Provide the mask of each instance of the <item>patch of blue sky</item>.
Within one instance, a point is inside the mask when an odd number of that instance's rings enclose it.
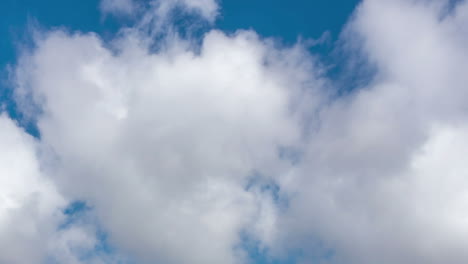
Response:
[[[305,259],[313,261],[311,264],[327,263],[335,257],[335,250],[329,247],[316,237],[310,237],[303,241],[304,244],[312,245],[313,251],[305,252],[298,247],[293,246],[289,249],[285,249],[285,253],[280,256],[273,255],[269,248],[261,244],[255,237],[245,230],[239,233],[241,242],[236,248],[245,252],[250,260],[249,264],[289,264],[302,263],[300,259]],[[288,209],[289,205],[289,199],[293,198],[282,192],[281,187],[269,178],[265,177],[259,172],[253,172],[245,187],[245,190],[255,192],[259,192],[263,195],[269,195],[281,213]]]
[[[250,260],[249,264],[289,264],[304,263],[302,259],[306,259],[312,262],[306,262],[312,264],[317,264],[330,263],[336,253],[331,249],[319,251],[321,252],[311,256],[311,252],[307,252],[307,258],[304,257],[306,253],[301,250],[292,250],[288,252],[283,256],[273,257],[268,248],[261,247],[258,241],[250,241],[244,240],[242,245],[245,252],[247,252],[248,256]]]
[[[95,229],[95,235],[97,242],[93,249],[89,249],[71,248],[84,264],[98,257],[107,261],[106,263],[119,264],[138,264],[129,257],[122,254],[109,240],[109,234],[101,226],[96,218],[92,214],[92,207],[90,206],[84,201],[77,200],[70,203],[62,212],[65,216],[63,223],[59,226],[59,230],[65,230],[73,227],[74,225],[79,226],[85,224],[92,224]],[[45,262],[45,264],[60,264],[53,257],[49,257]]]
[[[281,192],[280,186],[270,178],[264,176],[261,172],[255,171],[250,176],[247,182],[244,187],[245,190],[251,192],[260,192],[261,194],[270,196],[272,200],[275,204],[277,206],[281,209],[286,209],[288,205],[288,198],[285,194]]]
[[[332,38],[336,39],[342,28],[358,2],[357,0],[316,0],[312,1],[300,0],[292,0],[288,1],[278,0],[225,0],[221,2],[221,14],[217,22],[217,27],[225,31],[234,31],[238,29],[253,29],[261,35],[265,37],[271,37],[280,38],[287,42],[292,43],[296,41],[298,37],[318,39],[325,32],[330,32]]]
[[[242,237],[243,244],[242,242],[243,249],[247,252],[250,259],[250,264],[291,264],[302,263],[306,260],[311,264],[321,264],[333,262],[335,255],[335,250],[328,248],[321,242],[312,238],[311,238],[309,243],[313,243],[315,249],[307,252],[303,250],[290,248],[285,250],[286,252],[281,255],[272,254],[271,250],[267,247],[262,246],[259,242],[247,236]]]
[[[335,256],[335,250],[325,246],[322,242],[310,237],[310,241],[304,242],[314,245],[314,251],[304,252],[300,247],[285,249],[282,255],[274,254],[272,253],[271,249],[263,245],[257,240],[255,239],[246,232],[241,232],[240,236],[241,238],[241,242],[238,248],[242,250],[246,253],[249,260],[248,264],[289,264],[304,263],[303,260],[307,258],[309,264],[320,264],[332,262]]]
[[[82,201],[73,201],[61,212],[65,215],[65,219],[64,222],[57,228],[61,229],[65,229],[71,226],[72,225],[77,223],[77,221],[84,220],[82,219],[86,218],[87,214],[92,208],[88,206],[86,202]]]
[[[241,243],[238,248],[246,253],[249,260],[248,264],[293,264],[298,263],[301,259],[303,255],[302,250],[292,250],[288,252],[285,256],[274,256],[271,253],[269,248],[263,245],[257,240],[244,231],[240,233]]]

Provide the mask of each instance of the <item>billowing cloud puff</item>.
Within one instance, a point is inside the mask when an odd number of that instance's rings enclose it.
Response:
[[[8,263],[30,263],[45,257],[68,263],[72,261],[114,263],[121,259],[106,252],[88,252],[100,242],[95,230],[103,228],[108,235],[109,242],[123,254],[140,263],[249,263],[249,246],[271,259],[295,258],[302,263],[466,263],[468,256],[464,248],[468,241],[468,166],[463,162],[468,148],[465,69],[468,62],[466,46],[468,3],[456,2],[364,0],[343,32],[342,44],[374,72],[366,86],[340,93],[324,75],[324,70],[300,43],[290,47],[283,47],[250,31],[239,31],[231,35],[209,29],[199,42],[165,32],[154,43],[141,29],[141,25],[152,27],[147,21],[122,31],[118,38],[106,43],[98,35],[53,31],[40,33],[34,50],[24,54],[16,70],[16,92],[20,109],[37,123],[40,137],[34,140],[3,115],[1,122],[0,181],[8,183],[2,190],[0,213],[0,243],[5,243],[3,237],[14,237],[18,250],[35,247],[34,258],[19,254],[0,254]],[[161,19],[175,4],[201,10],[205,19],[214,19],[218,6],[212,1],[161,1],[155,17],[153,11],[142,19]],[[72,200],[85,202],[92,217],[71,225],[63,224],[69,217],[64,209]],[[55,244],[46,248],[37,247],[39,240]],[[92,258],[86,257],[77,247],[84,248]],[[24,225],[13,225],[11,221],[26,221]],[[36,226],[35,232],[25,231],[31,225]],[[15,175],[13,181],[2,175]],[[24,232],[21,237],[9,232]]]
[[[0,262],[16,264],[40,263],[49,258],[62,263],[82,263],[82,256],[89,254],[86,263],[100,263],[106,256],[92,253],[98,242],[93,226],[73,221],[64,210],[68,201],[58,192],[52,179],[44,175],[43,167],[38,163],[41,158],[38,142],[17,126],[13,120],[2,114],[0,118],[0,169],[0,242],[1,249]]]
[[[360,56],[365,56],[376,73],[370,84],[336,100],[331,106],[324,109],[319,119],[320,127],[310,138],[301,167],[295,168],[294,177],[284,188],[297,195],[280,225],[290,227],[283,235],[300,247],[315,243],[324,248],[322,254],[332,263],[442,263],[448,261],[452,263],[465,263],[468,256],[462,248],[468,241],[468,216],[466,212],[468,190],[467,165],[462,160],[466,154],[466,75],[461,72],[467,67],[468,59],[465,45],[467,4],[463,1],[451,10],[440,3],[417,1],[364,1],[349,24],[345,40],[352,44],[359,43]],[[308,247],[309,252],[316,252],[313,247]]]
[[[24,65],[18,76],[26,89],[30,86],[32,96],[41,109],[37,122],[41,135],[41,141],[57,155],[56,167],[51,173],[65,193],[76,199],[85,200],[92,206],[118,245],[150,262],[157,261],[168,263],[239,263],[241,253],[234,250],[240,243],[240,231],[259,224],[264,233],[268,233],[261,221],[271,221],[275,210],[262,213],[262,208],[271,208],[271,195],[264,196],[255,180],[259,177],[284,173],[290,162],[279,156],[281,148],[296,146],[300,138],[298,105],[292,105],[295,94],[303,93],[304,88],[314,91],[312,65],[303,58],[308,55],[299,47],[279,51],[252,32],[241,32],[229,37],[215,30],[205,36],[200,51],[196,54],[183,40],[173,39],[167,49],[150,55],[146,46],[124,45],[114,53],[104,47],[99,38],[94,35],[69,35],[62,32],[50,33],[37,43],[39,47],[31,57],[25,58]]]
[[[54,210],[63,203],[63,199],[56,192],[53,186],[42,177],[35,154],[34,140],[23,132],[7,116],[3,115],[0,118],[0,141],[2,147],[0,153],[1,196],[0,205],[0,243],[3,248],[10,248],[1,252],[0,261],[6,263],[25,263],[32,262],[41,256],[41,249],[36,247],[37,241],[48,234],[54,227]],[[31,252],[28,254],[21,254],[25,251]]]

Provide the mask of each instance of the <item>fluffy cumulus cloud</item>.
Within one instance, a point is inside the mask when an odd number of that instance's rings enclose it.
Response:
[[[152,40],[142,28],[154,26],[150,21],[163,18],[168,24],[168,13],[176,7],[201,13],[200,19],[211,21],[216,17],[218,7],[215,1],[165,1],[151,3],[158,8],[149,10],[135,28],[126,28],[113,40],[106,42],[94,33],[71,33],[59,30],[37,33],[36,48],[23,54],[15,73],[15,90],[19,109],[36,123],[41,136],[31,137],[4,113],[0,120],[0,263],[125,263],[123,259],[131,259],[137,263],[243,264],[255,261],[250,253],[253,249],[268,260],[294,259],[299,263],[466,263],[468,236],[468,137],[467,78],[468,3],[444,1],[366,0],[361,3],[342,34],[342,48],[352,53],[351,59],[362,61],[374,72],[366,85],[340,94],[325,74],[325,68],[301,43],[285,47],[252,31],[239,31],[230,35],[214,29],[207,31],[200,41],[177,36],[173,29]],[[101,7],[108,12],[137,10],[136,1],[103,1]],[[85,209],[75,209],[77,202],[84,204]],[[106,242],[98,235],[105,232]],[[110,251],[103,243],[113,245]]]
[[[69,35],[62,32],[51,32],[38,43],[39,49],[24,61],[24,67],[18,75],[26,89],[30,88],[35,103],[40,104],[41,112],[37,122],[41,135],[41,141],[57,155],[56,166],[49,171],[66,194],[89,202],[119,245],[150,262],[157,260],[166,263],[239,263],[242,253],[234,250],[240,241],[239,234],[243,229],[260,221],[271,221],[272,211],[258,216],[260,208],[268,207],[272,201],[262,196],[256,182],[263,170],[273,173],[281,173],[289,163],[278,156],[280,146],[288,147],[296,144],[300,136],[293,107],[290,103],[292,90],[285,85],[294,82],[298,93],[309,71],[297,62],[302,60],[303,51],[299,47],[278,51],[251,32],[240,32],[230,37],[216,30],[205,35],[200,51],[196,54],[184,43],[176,39],[168,43],[168,50],[149,55],[146,46],[125,44],[114,54],[103,46],[99,38],[93,35]]]
[[[360,53],[377,72],[370,84],[334,101],[331,105],[323,109],[318,120],[320,126],[308,140],[306,154],[300,167],[294,169],[294,178],[284,188],[297,195],[283,219],[282,226],[289,226],[284,235],[301,246],[314,241],[329,251],[330,263],[441,263],[446,262],[465,263],[468,256],[463,248],[467,241],[468,216],[466,212],[468,188],[467,167],[464,162],[466,138],[467,112],[465,100],[467,96],[466,77],[462,72],[467,66],[466,35],[467,2],[460,2],[450,10],[447,2],[411,1],[369,1],[362,3],[348,27],[345,40],[351,45],[359,44]]]
[[[19,128],[15,122],[3,114],[0,117],[0,169],[0,244],[1,248],[0,263],[24,264],[31,263],[41,263],[46,259],[52,259],[61,263],[101,263],[105,254],[94,253],[94,249],[99,243],[92,226],[80,221],[72,221],[65,211],[68,202],[66,198],[59,193],[52,179],[44,174],[43,167],[39,162],[41,158],[39,142]]]

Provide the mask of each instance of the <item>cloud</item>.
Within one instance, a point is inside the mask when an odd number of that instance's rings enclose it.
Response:
[[[376,74],[369,85],[353,91],[350,95],[338,99],[320,115],[320,128],[310,138],[301,167],[295,169],[294,176],[284,187],[297,195],[279,226],[288,226],[284,233],[285,241],[296,241],[295,246],[314,245],[305,249],[314,254],[325,254],[327,249],[333,252],[330,263],[440,263],[447,261],[454,263],[465,263],[468,257],[462,247],[466,242],[466,220],[468,216],[462,208],[466,202],[466,166],[461,164],[459,159],[465,155],[464,151],[466,124],[465,89],[466,77],[459,71],[467,67],[464,24],[467,7],[466,2],[462,2],[448,14],[442,16],[446,10],[440,3],[424,1],[364,1],[357,10],[345,36],[347,43],[361,43],[359,56],[364,56],[375,69]],[[321,253],[313,250],[316,244],[326,248]]]
[[[290,165],[278,155],[279,147],[297,145],[301,132],[296,124],[299,118],[299,105],[290,105],[294,96],[298,103],[303,89],[316,90],[313,68],[304,49],[298,46],[277,50],[270,41],[261,40],[254,32],[242,31],[230,36],[218,31],[207,32],[198,53],[185,41],[178,38],[168,40],[167,48],[152,54],[131,32],[115,42],[118,49],[115,53],[105,47],[99,37],[93,34],[69,34],[57,31],[48,33],[37,43],[38,49],[30,56],[24,57],[17,76],[22,89],[30,89],[31,96],[42,110],[36,121],[41,134],[41,143],[51,149],[57,157],[54,170],[49,171],[61,190],[75,200],[86,200],[94,209],[105,229],[109,231],[113,242],[144,262],[187,263],[239,263],[243,257],[241,250],[234,250],[240,242],[239,233],[251,227],[268,236],[268,226],[252,227],[275,216],[268,209],[272,201],[254,186],[247,189],[248,183],[255,173],[278,174]],[[269,211],[259,212],[259,207]]]
[[[218,4],[216,0],[165,0],[163,1],[156,1],[155,3],[159,6],[158,15],[164,17],[163,12],[169,12],[173,8],[179,6],[185,8],[190,11],[198,13],[202,17],[212,22],[214,21],[218,14],[218,10],[219,8]]]
[[[2,113],[0,120],[0,172],[0,242],[1,249],[0,262],[16,264],[41,263],[47,258],[62,263],[85,263],[80,261],[80,254],[93,251],[98,242],[89,225],[82,223],[71,224],[63,228],[57,228],[68,220],[62,210],[68,202],[66,198],[58,192],[53,181],[43,173],[38,142],[16,125],[14,121]],[[98,261],[101,256],[90,256],[89,260]]]
[[[104,14],[123,15],[129,15],[133,16],[138,15],[145,16],[141,20],[142,24],[151,20],[157,20],[158,24],[162,21],[167,22],[175,8],[179,8],[183,11],[196,14],[201,18],[205,19],[210,22],[214,22],[214,21],[218,14],[219,8],[218,4],[216,0],[152,0],[148,1],[130,0],[102,0],[99,7]]]
[[[10,148],[5,148],[0,169],[16,172],[15,179],[31,183],[24,191],[7,186],[6,205],[17,204],[24,214],[31,213],[25,198],[15,202],[10,197],[33,197],[34,204],[47,204],[47,210],[37,216],[17,219],[49,229],[17,244],[20,249],[41,236],[52,240],[61,237],[54,228],[65,218],[61,210],[72,201],[85,201],[96,220],[68,227],[68,238],[57,241],[79,241],[79,247],[91,248],[99,242],[95,234],[98,225],[108,233],[110,242],[123,254],[133,257],[140,263],[249,263],[249,257],[244,244],[247,236],[270,259],[287,259],[292,252],[299,252],[297,258],[306,263],[465,263],[468,226],[466,210],[468,169],[463,160],[467,148],[466,91],[466,23],[468,3],[460,2],[449,8],[448,2],[366,0],[361,3],[344,31],[341,42],[348,51],[374,69],[369,83],[339,96],[333,80],[327,80],[320,62],[300,43],[286,48],[251,31],[239,31],[230,35],[214,29],[203,35],[200,44],[189,36],[184,38],[171,31],[154,40],[141,30],[141,25],[153,25],[151,21],[164,18],[177,4],[200,11],[205,20],[215,19],[218,8],[216,2],[186,1],[158,1],[137,26],[123,30],[113,41],[105,42],[94,33],[77,34],[58,30],[40,33],[36,41],[37,49],[23,55],[16,70],[16,94],[20,109],[37,121],[41,139],[31,139],[5,116],[0,124],[6,127],[0,138],[1,145],[18,142]],[[11,254],[5,260],[14,263],[32,263],[23,255]],[[82,262],[77,252],[65,246],[61,253]],[[25,166],[8,167],[12,156]],[[35,260],[52,250],[38,248]],[[0,216],[11,217],[9,209],[2,209]],[[73,242],[56,242],[55,249]],[[11,226],[10,222],[0,222],[0,229]],[[26,154],[10,155],[24,148]],[[34,153],[36,147],[44,152],[42,156]],[[95,262],[107,258],[96,255]]]
[[[137,3],[133,0],[102,0],[100,4],[100,8],[103,13],[108,13],[118,15],[129,15],[134,13],[138,10]]]
[[[61,198],[55,191],[51,185],[42,181],[33,146],[34,140],[23,132],[5,115],[1,115],[0,120],[1,134],[0,138],[2,147],[0,153],[1,194],[0,213],[0,243],[3,248],[9,248],[10,250],[3,252],[0,257],[1,262],[16,263],[28,263],[41,256],[42,249],[36,247],[37,241],[52,228],[54,224],[48,225],[49,220],[58,221],[52,217],[55,207],[63,202]],[[31,254],[20,254],[25,251]]]

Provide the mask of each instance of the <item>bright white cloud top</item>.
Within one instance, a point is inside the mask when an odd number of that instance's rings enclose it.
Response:
[[[281,47],[250,30],[229,35],[214,29],[205,34],[200,45],[165,31],[156,48],[142,27],[150,27],[175,5],[199,12],[201,19],[214,20],[219,9],[215,1],[160,1],[137,27],[124,29],[118,38],[106,43],[97,35],[55,31],[38,33],[35,50],[24,53],[15,75],[17,99],[21,110],[36,121],[42,137],[36,139],[28,135],[4,114],[0,118],[0,263],[18,264],[49,263],[121,263],[125,256],[139,263],[192,264],[250,264],[244,243],[253,241],[268,257],[280,259],[300,250],[299,263],[403,264],[468,262],[468,113],[468,74],[468,3],[443,1],[364,0],[348,24],[342,38],[343,44],[375,71],[370,83],[339,96],[317,60],[299,43],[291,47]],[[90,208],[87,216],[70,222],[63,210],[72,201],[85,201]],[[139,12],[133,1],[103,1],[101,6],[105,12]],[[95,251],[100,239],[96,234],[98,229],[104,230],[119,252]]]

